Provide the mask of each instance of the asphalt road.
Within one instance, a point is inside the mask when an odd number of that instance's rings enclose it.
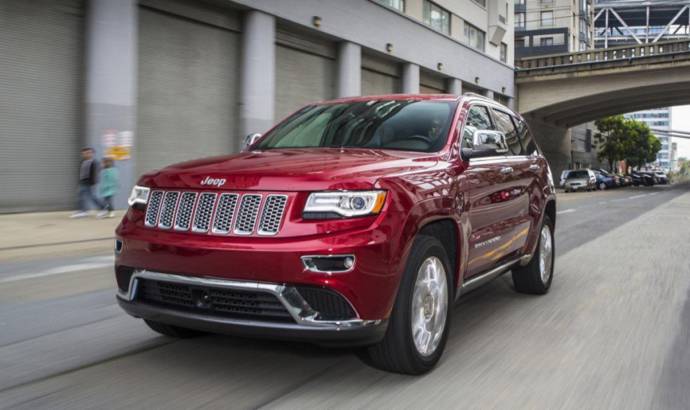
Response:
[[[0,262],[0,408],[52,409],[109,408],[283,408],[306,409],[341,408],[626,408],[690,408],[690,230],[690,186],[631,188],[592,193],[559,195],[556,238],[557,253],[555,277],[551,292],[544,296],[527,296],[514,293],[509,274],[464,297],[455,307],[450,336],[443,360],[435,371],[420,378],[390,374],[367,367],[350,351],[323,349],[308,345],[212,336],[179,341],[156,335],[141,322],[127,316],[115,305],[110,255],[93,254]]]

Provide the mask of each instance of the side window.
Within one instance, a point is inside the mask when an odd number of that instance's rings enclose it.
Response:
[[[487,107],[478,105],[474,105],[469,109],[462,136],[462,148],[473,148],[473,139],[474,133],[478,130],[489,130],[493,129],[493,126],[489,112]]]
[[[517,118],[513,117],[516,127],[517,125],[518,134],[522,144],[523,150],[522,155],[532,155],[537,153],[538,149],[536,144],[525,122]]]
[[[514,155],[522,155],[523,151],[518,136],[517,130],[509,114],[498,110],[493,110],[495,115],[497,130],[504,133],[509,150]]]

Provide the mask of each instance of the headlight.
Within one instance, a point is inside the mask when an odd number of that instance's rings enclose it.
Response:
[[[306,219],[326,219],[344,217],[351,217],[373,215],[380,213],[385,201],[386,195],[386,191],[337,191],[335,192],[319,192],[311,193],[308,198],[304,209],[303,216]]]
[[[128,199],[128,206],[134,206],[138,204],[142,205],[146,205],[148,201],[150,190],[151,189],[147,187],[139,186],[135,185],[132,189],[131,193]]]

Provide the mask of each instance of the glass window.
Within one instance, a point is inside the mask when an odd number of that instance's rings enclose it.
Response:
[[[405,12],[405,0],[377,0],[377,2],[384,5],[397,10],[401,12]]]
[[[450,33],[450,12],[427,0],[424,2],[423,15],[425,24],[436,30],[449,35]]]
[[[541,14],[541,26],[548,27],[554,26],[553,11],[542,11]]]
[[[519,12],[521,13],[515,13],[515,28],[520,29],[525,29],[525,13]]]
[[[515,117],[513,117],[514,122],[518,132],[522,147],[523,147],[522,155],[534,155],[538,153],[538,149],[533,137],[530,132],[525,122]]]
[[[553,37],[544,37],[540,38],[540,46],[552,46],[553,44]]]
[[[524,37],[519,37],[515,39],[515,46],[516,48],[525,47],[526,44],[525,39]]]
[[[517,130],[511,119],[511,115],[501,111],[493,110],[495,117],[497,130],[504,133],[509,150],[514,155],[522,155],[523,151],[518,136]]]
[[[486,0],[472,0],[476,3],[485,8],[486,6]]]
[[[485,32],[470,24],[465,21],[464,30],[464,39],[465,43],[471,47],[483,52],[485,49]]]
[[[474,133],[478,130],[489,130],[493,129],[491,118],[487,107],[478,105],[474,105],[469,109],[463,130],[462,141],[462,148],[473,148],[473,141]]]
[[[309,106],[293,115],[280,124],[257,145],[257,149],[302,148],[364,148],[432,152],[440,150],[447,140],[449,128],[457,104],[453,102],[436,101],[384,100],[371,100],[354,103],[326,104]]]
[[[500,48],[500,61],[505,62],[507,62],[507,44],[503,43],[501,43]]]

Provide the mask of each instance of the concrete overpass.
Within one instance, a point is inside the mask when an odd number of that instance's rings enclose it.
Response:
[[[570,159],[570,140],[567,128],[606,116],[653,108],[690,104],[690,40],[684,40],[619,47],[566,54],[524,58],[516,63],[516,82],[518,89],[518,108],[530,123],[550,161],[555,174],[568,167]]]

